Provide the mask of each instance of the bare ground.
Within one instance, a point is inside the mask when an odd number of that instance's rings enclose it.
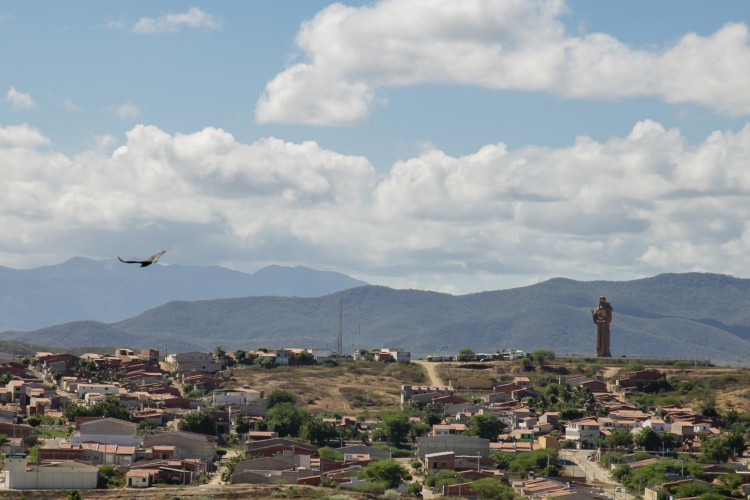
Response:
[[[366,410],[375,413],[397,409],[400,403],[400,385],[426,384],[425,370],[420,366],[415,364],[405,365],[393,363],[386,364],[355,362],[332,367],[316,366],[279,368],[268,370],[253,368],[244,368],[234,369],[231,382],[227,387],[247,385],[253,388],[266,390],[266,395],[279,388],[297,394],[299,408],[313,412],[359,413]]]

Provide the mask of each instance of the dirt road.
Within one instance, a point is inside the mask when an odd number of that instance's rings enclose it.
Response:
[[[427,375],[428,379],[430,385],[438,387],[443,385],[442,381],[437,374],[435,369],[436,367],[435,363],[428,362],[424,361],[415,361],[419,364],[424,368]]]

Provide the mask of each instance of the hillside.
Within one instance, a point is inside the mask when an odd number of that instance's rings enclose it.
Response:
[[[690,273],[660,275],[652,278],[623,282],[582,282],[566,279],[555,279],[527,287],[459,296],[414,290],[397,290],[376,286],[362,286],[319,297],[250,297],[202,301],[174,301],[116,323],[65,324],[30,332],[3,332],[0,338],[64,347],[90,344],[97,338],[103,343],[144,347],[167,343],[168,350],[194,349],[211,350],[218,344],[229,350],[291,347],[335,348],[339,321],[339,299],[343,297],[343,335],[345,351],[382,346],[410,349],[415,357],[441,352],[454,353],[464,346],[478,352],[494,352],[507,346],[529,351],[543,347],[561,353],[593,354],[596,334],[589,314],[599,295],[606,295],[613,306],[612,355],[643,356],[708,357],[718,364],[743,364],[750,353],[750,310],[746,306],[750,290],[750,281],[721,275]]]
[[[282,296],[315,297],[367,284],[339,273],[314,270],[302,267],[269,266],[252,274],[244,273],[216,266],[157,265],[142,269],[137,266],[123,265],[115,260],[97,261],[81,258],[74,258],[60,264],[25,270],[0,268],[0,330],[33,330],[71,321],[92,321],[109,322],[120,321],[173,300],[200,300],[252,296]]]

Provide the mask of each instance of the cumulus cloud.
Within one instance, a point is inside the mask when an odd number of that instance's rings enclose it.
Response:
[[[208,31],[216,31],[221,29],[221,22],[214,16],[196,7],[193,7],[182,13],[170,13],[157,18],[149,17],[140,18],[131,28],[131,32],[139,34],[177,33],[184,27],[192,29],[202,29]]]
[[[300,27],[296,42],[308,60],[291,66],[267,83],[264,93],[256,104],[256,119],[260,122],[285,122],[338,125],[366,120],[377,101],[374,97],[379,89],[435,82],[507,90],[543,92],[567,98],[584,99],[616,99],[647,96],[673,103],[696,103],[727,115],[742,116],[750,114],[750,95],[745,91],[750,85],[750,45],[746,24],[728,24],[709,37],[689,33],[669,45],[647,49],[630,47],[605,33],[568,34],[559,19],[566,8],[562,0],[509,1],[503,0],[474,0],[466,2],[428,2],[421,0],[383,0],[375,4],[355,8],[333,3]]]
[[[10,103],[12,109],[16,110],[31,109],[35,108],[36,104],[30,94],[17,91],[15,87],[11,87],[6,93],[6,101]]]
[[[6,265],[25,267],[62,261],[75,254],[103,259],[135,241],[176,248],[172,258],[186,263],[217,264],[250,271],[272,263],[338,270],[378,284],[458,292],[519,286],[559,275],[579,279],[631,279],[663,272],[706,271],[742,275],[750,265],[750,175],[745,162],[750,153],[750,128],[712,133],[701,144],[691,144],[677,131],[648,120],[635,124],[628,135],[600,142],[584,136],[564,148],[526,147],[514,150],[501,143],[487,145],[466,156],[454,157],[434,148],[397,163],[382,177],[364,157],[343,155],[312,142],[293,143],[270,137],[246,144],[218,127],[187,134],[170,134],[154,126],[138,125],[130,130],[118,148],[114,137],[105,137],[89,150],[72,157],[48,150],[49,140],[29,125],[0,127],[0,164],[6,181],[0,185],[0,231],[0,257]]]

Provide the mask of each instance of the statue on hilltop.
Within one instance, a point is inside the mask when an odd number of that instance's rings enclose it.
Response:
[[[611,357],[610,346],[610,324],[612,320],[612,316],[613,308],[603,295],[599,299],[599,303],[597,308],[591,310],[593,322],[596,324],[596,352],[597,357]]]

